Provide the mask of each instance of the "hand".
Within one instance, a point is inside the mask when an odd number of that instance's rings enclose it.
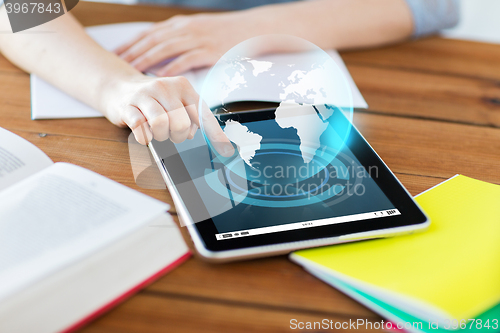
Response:
[[[155,24],[149,29],[115,51],[119,56],[131,64],[140,71],[144,71],[154,65],[166,59],[177,57],[156,73],[160,76],[172,76],[180,74],[191,69],[214,65],[223,54],[239,43],[258,34],[257,28],[259,24],[252,20],[246,12],[233,12],[219,14],[199,14],[187,16],[177,16],[162,22]]]
[[[109,86],[108,93],[104,92],[106,100],[103,113],[113,124],[120,126],[128,126],[132,130],[137,141],[142,144],[147,144],[154,138],[160,141],[170,138],[173,142],[178,143],[188,139],[192,139],[200,125],[199,119],[198,106],[199,97],[187,80],[183,77],[161,78],[152,78],[141,74],[131,79],[124,80]],[[224,156],[232,156],[235,150],[208,107],[204,107],[202,111],[202,121],[207,135],[217,151]]]

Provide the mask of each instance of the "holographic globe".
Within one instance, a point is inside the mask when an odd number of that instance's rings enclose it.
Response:
[[[235,154],[229,157],[221,155],[215,148],[200,115],[200,127],[211,152],[213,171],[206,179],[210,186],[221,195],[229,196],[233,202],[243,202],[254,205],[282,207],[311,204],[311,200],[324,200],[321,189],[328,185],[331,175],[327,166],[342,163],[336,158],[348,139],[352,123],[353,105],[351,89],[345,73],[332,57],[340,59],[336,53],[330,54],[308,41],[290,35],[266,35],[252,38],[239,44],[223,55],[208,74],[201,89],[199,109],[207,106],[216,117],[225,134],[235,147]],[[252,102],[273,102],[277,106],[268,111],[254,110],[253,122],[235,112],[232,107],[235,103]],[[259,50],[269,49],[268,45],[275,45],[277,49],[292,50],[286,53],[261,55]],[[331,190],[327,195],[336,195]]]

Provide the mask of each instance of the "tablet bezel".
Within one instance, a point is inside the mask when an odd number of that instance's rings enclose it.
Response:
[[[356,128],[352,126],[347,141],[347,145],[354,155],[365,168],[376,166],[378,170],[378,177],[372,178],[401,214],[382,218],[365,220],[272,233],[231,239],[217,240],[215,234],[219,233],[211,219],[195,223],[191,219],[182,198],[175,188],[174,183],[168,170],[172,168],[172,160],[165,164],[163,159],[159,158],[154,147],[159,144],[170,145],[169,149],[176,149],[172,142],[153,142],[150,146],[151,150],[168,186],[181,218],[187,225],[198,251],[205,257],[214,258],[221,257],[230,258],[232,251],[237,257],[235,250],[248,249],[247,254],[257,253],[276,252],[284,248],[296,249],[311,246],[306,244],[333,244],[343,240],[348,240],[350,235],[360,235],[361,239],[371,236],[380,237],[398,232],[408,233],[414,230],[425,229],[429,224],[428,218],[404,187]],[[275,108],[252,111],[237,113],[242,122],[269,119]],[[175,154],[179,158],[175,163],[176,173],[188,174],[179,155]],[[273,252],[272,246],[276,247]],[[185,169],[180,170],[181,166]]]

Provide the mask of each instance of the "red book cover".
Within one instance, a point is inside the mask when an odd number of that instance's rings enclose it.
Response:
[[[192,254],[188,252],[169,265],[145,280],[129,290],[110,302],[97,309],[61,332],[62,333],[67,333],[74,332],[80,329],[89,323],[121,303],[139,291],[152,283],[170,271],[174,269],[187,260]]]

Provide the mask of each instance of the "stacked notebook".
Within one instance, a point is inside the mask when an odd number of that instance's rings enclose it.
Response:
[[[391,321],[393,327],[412,332],[433,332],[457,329],[469,332],[500,332],[500,186],[459,175],[419,195],[416,200],[431,218],[431,226],[427,232],[399,237],[367,241],[300,251],[291,254],[291,259],[301,265],[308,271]]]

